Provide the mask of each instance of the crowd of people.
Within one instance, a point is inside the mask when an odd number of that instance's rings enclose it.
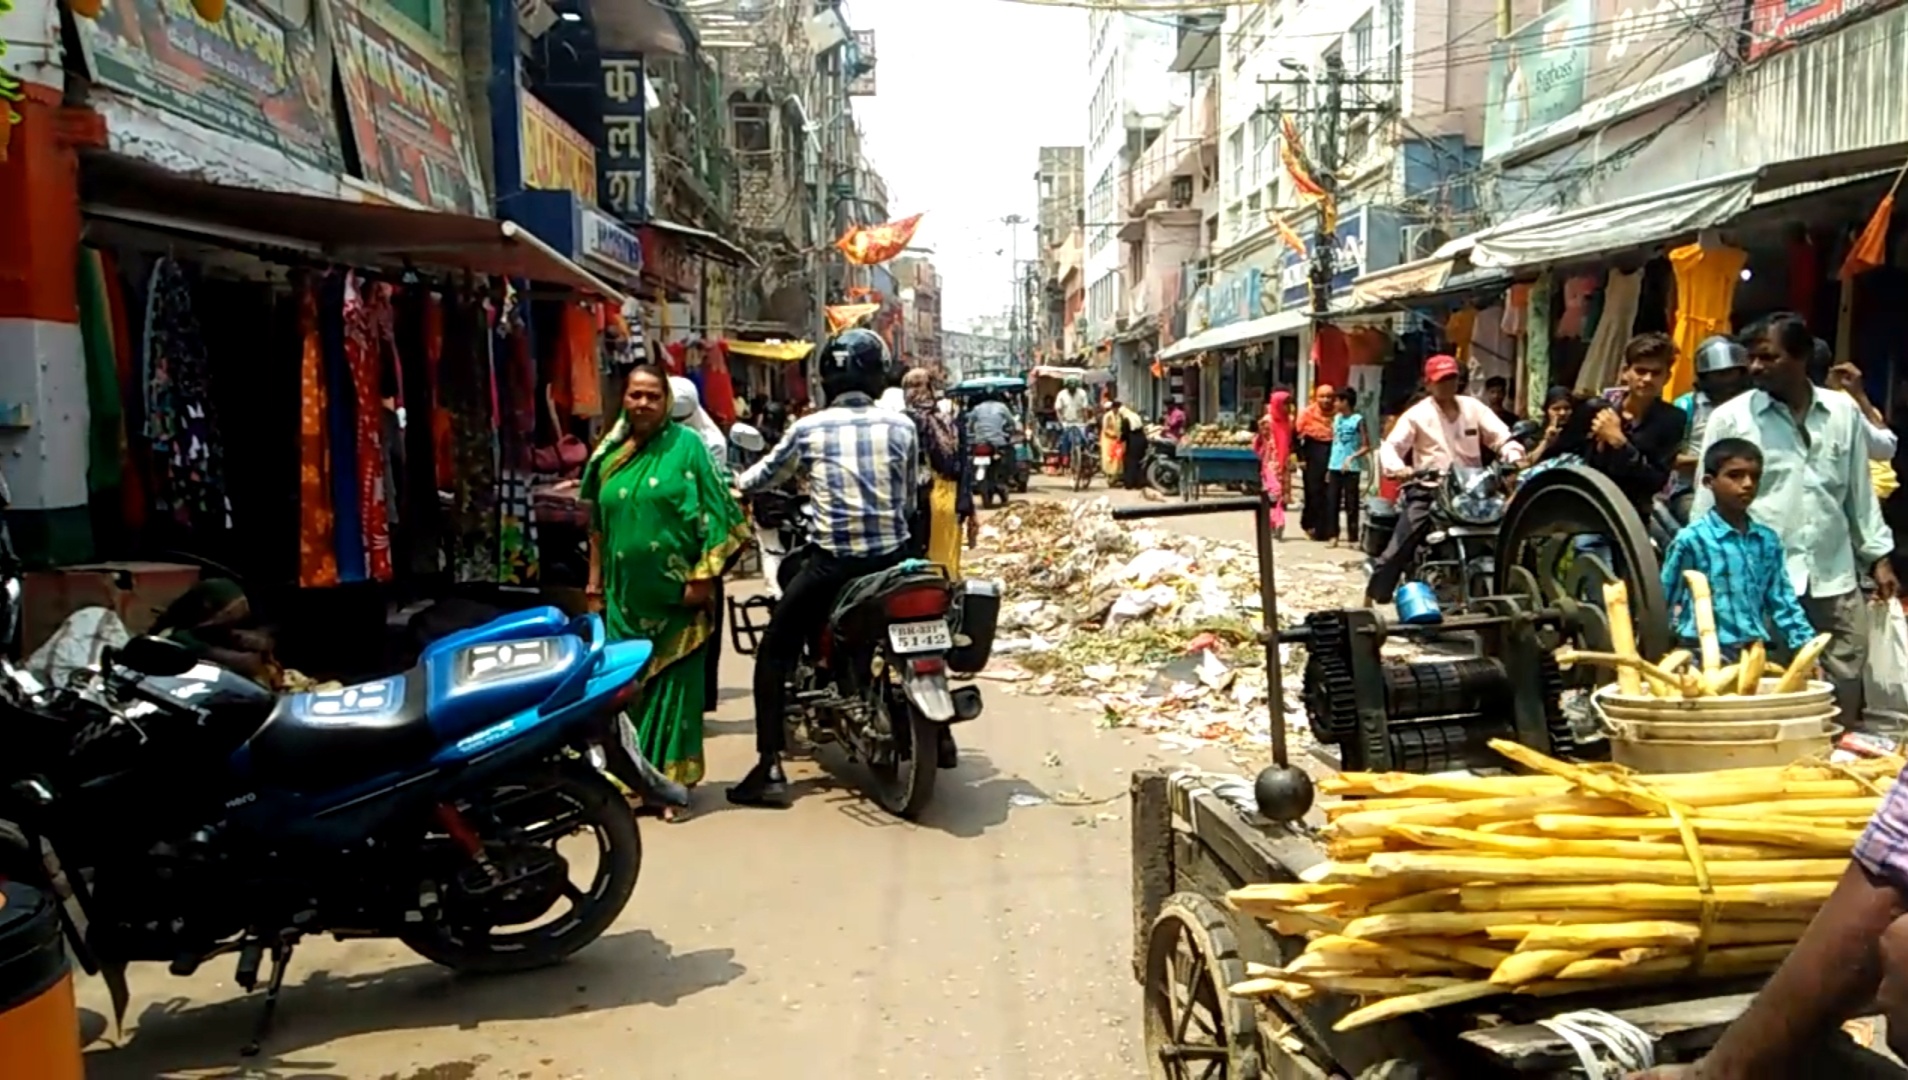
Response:
[[[867,330],[849,330],[832,340],[821,359],[826,405],[790,411],[775,402],[754,402],[745,414],[770,446],[760,460],[739,469],[726,433],[699,407],[693,382],[645,365],[628,373],[618,419],[590,453],[579,495],[590,507],[589,597],[613,639],[644,638],[655,644],[632,720],[642,752],[671,779],[691,788],[704,778],[703,722],[716,703],[722,615],[722,580],[751,535],[743,505],[748,496],[786,483],[800,484],[816,515],[810,540],[817,552],[787,581],[759,648],[753,683],[759,761],[747,777],[727,791],[732,802],[753,805],[778,800],[787,790],[779,761],[784,748],[785,674],[847,581],[918,556],[940,564],[958,577],[961,549],[975,539],[979,527],[966,467],[968,443],[989,415],[976,408],[963,424],[928,370],[909,371],[896,385],[885,342]],[[950,734],[937,750],[941,767],[952,767],[955,751]],[[654,813],[676,821],[676,809],[656,806]]]
[[[1393,502],[1398,521],[1372,564],[1365,602],[1389,603],[1431,525],[1435,490],[1423,479],[1501,459],[1525,476],[1561,464],[1576,464],[1605,476],[1645,522],[1665,504],[1680,527],[1660,552],[1662,585],[1682,637],[1695,637],[1684,570],[1700,570],[1711,580],[1721,644],[1730,656],[1753,640],[1793,649],[1817,633],[1832,635],[1821,664],[1845,726],[1861,727],[1868,604],[1897,598],[1894,537],[1880,500],[1897,491],[1889,461],[1901,443],[1867,397],[1859,369],[1835,362],[1799,316],[1779,313],[1756,321],[1734,337],[1713,337],[1696,350],[1694,389],[1671,402],[1663,394],[1678,351],[1666,334],[1640,333],[1624,349],[1618,387],[1592,396],[1554,387],[1543,397],[1541,426],[1521,440],[1501,382],[1489,380],[1481,397],[1463,393],[1459,363],[1448,355],[1432,356],[1423,367],[1423,390],[1372,439],[1365,431],[1354,393],[1321,385],[1302,411],[1284,388],[1272,392],[1256,438],[1275,531],[1281,533],[1296,468],[1302,492],[1301,528],[1314,541],[1357,540],[1366,464],[1376,459],[1381,496]],[[1603,536],[1581,536],[1574,550],[1613,561],[1618,557]]]

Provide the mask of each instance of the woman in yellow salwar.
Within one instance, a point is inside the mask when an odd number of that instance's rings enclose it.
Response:
[[[655,653],[643,672],[639,711],[632,719],[643,754],[669,778],[692,787],[703,775],[703,704],[708,651],[702,648],[713,628],[711,605],[716,581],[746,535],[745,520],[728,489],[727,479],[696,432],[671,419],[672,397],[667,375],[645,364],[632,370],[626,383],[622,415],[591,456],[583,472],[579,496],[591,505],[590,594],[593,606],[600,605],[611,640],[638,638],[654,642]]]
[[[956,422],[940,411],[932,374],[925,368],[914,368],[905,375],[902,385],[907,413],[914,420],[926,467],[921,470],[916,512],[910,524],[915,555],[942,566],[951,578],[960,579],[963,538],[977,531],[971,492],[965,482],[965,459]]]

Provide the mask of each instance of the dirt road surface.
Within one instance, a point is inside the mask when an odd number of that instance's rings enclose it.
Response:
[[[1094,711],[1067,700],[1016,697],[989,685],[987,715],[961,729],[961,767],[942,776],[934,804],[920,825],[901,824],[806,762],[792,772],[800,797],[788,811],[731,809],[719,792],[750,764],[748,660],[725,656],[724,699],[709,736],[710,781],[698,793],[698,816],[674,826],[645,822],[643,875],[628,909],[605,937],[557,969],[497,979],[457,978],[395,945],[310,940],[295,955],[275,1034],[250,1064],[238,1058],[258,1005],[233,987],[229,956],[189,979],[171,978],[160,964],[136,967],[126,1033],[97,1039],[88,1053],[89,1080],[254,1077],[278,1080],[665,1080],[722,1075],[827,1080],[1001,1078],[1005,1080],[1121,1080],[1141,1076],[1139,992],[1132,976],[1127,786],[1132,769],[1187,759],[1132,731],[1098,728]],[[1244,541],[1251,523],[1182,518],[1190,530]],[[82,1007],[108,1015],[104,988],[91,979],[81,985]],[[1219,754],[1195,763],[1223,769]]]

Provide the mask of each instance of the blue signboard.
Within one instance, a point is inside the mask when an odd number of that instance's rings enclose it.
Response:
[[[1366,250],[1366,211],[1362,207],[1355,212],[1341,216],[1335,236],[1332,290],[1335,295],[1350,288],[1353,280],[1365,272]],[[1309,285],[1312,253],[1317,240],[1312,234],[1305,234],[1307,253],[1304,259],[1288,249],[1284,252],[1279,275],[1279,293],[1282,309],[1304,308],[1310,301]]]
[[[634,284],[643,266],[640,242],[631,230],[609,216],[587,206],[569,192],[526,190],[511,198],[504,207],[510,219],[521,224],[552,248],[611,280],[625,284]]]
[[[1220,275],[1210,294],[1210,326],[1219,327],[1249,320],[1258,317],[1263,275],[1258,268],[1244,268]]]

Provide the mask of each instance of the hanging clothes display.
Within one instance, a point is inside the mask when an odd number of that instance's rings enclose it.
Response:
[[[117,259],[110,253],[99,252],[113,338],[116,376],[122,411],[122,428],[128,437],[123,439],[120,499],[120,522],[129,541],[134,540],[144,528],[148,507],[144,463],[146,459],[129,433],[143,429],[143,415],[137,407],[143,396],[139,378],[137,348],[126,291]]]
[[[452,495],[449,528],[450,563],[457,581],[495,582],[499,568],[497,498],[498,454],[491,356],[490,308],[481,298],[445,296],[443,345],[438,384],[441,406],[451,419],[450,488]]]
[[[699,389],[700,399],[706,412],[726,429],[736,421],[736,396],[728,364],[728,348],[722,341],[710,341],[704,349],[703,376]]]
[[[553,345],[551,361],[551,389],[560,420],[570,417],[596,418],[602,415],[601,368],[598,341],[598,318],[588,306],[571,301],[562,307],[557,338]],[[553,434],[559,439],[568,429]]]
[[[87,484],[96,538],[116,538],[125,535],[118,523],[126,437],[121,390],[117,372],[113,326],[104,268],[96,250],[82,247],[77,262],[77,302],[89,413]]]
[[[1551,319],[1553,278],[1550,271],[1544,271],[1529,289],[1525,366],[1530,383],[1534,387],[1548,387],[1551,377]]]
[[[232,526],[231,509],[224,486],[223,453],[207,380],[207,360],[186,277],[176,262],[166,257],[155,262],[148,287],[144,363],[144,434],[151,448],[154,473],[155,508],[181,527],[198,530],[229,530]]]
[[[1603,296],[1602,310],[1576,381],[1575,390],[1585,394],[1597,394],[1614,385],[1622,365],[1622,353],[1632,333],[1640,303],[1644,274],[1640,269],[1632,272],[1613,270],[1609,273]]]
[[[364,285],[355,274],[344,274],[343,315],[345,357],[352,391],[355,484],[359,513],[358,526],[367,577],[387,582],[392,576],[388,514],[385,499],[385,480],[378,344]]]
[[[298,585],[307,588],[331,587],[339,582],[339,571],[335,544],[328,428],[328,397],[319,333],[318,288],[308,279],[300,290],[300,337],[302,343],[300,365],[299,497],[299,556]]]
[[[1676,248],[1668,256],[1676,280],[1677,303],[1672,337],[1677,347],[1677,357],[1664,393],[1667,400],[1688,392],[1694,383],[1694,356],[1697,346],[1709,336],[1728,333],[1734,294],[1748,255],[1743,250],[1720,244],[1705,245],[1699,242]]]
[[[532,504],[535,479],[529,472],[505,468],[499,472],[498,525],[498,566],[495,580],[506,585],[530,585],[538,582],[540,570],[536,518]]]
[[[448,414],[441,408],[435,383],[437,359],[441,349],[441,308],[434,294],[423,283],[412,283],[393,297],[393,329],[405,419],[402,432],[405,461],[397,496],[403,503],[404,527],[398,537],[398,564],[412,574],[429,575],[442,569],[442,513],[438,498],[440,469],[447,463],[449,451]]]
[[[367,576],[358,473],[358,446],[356,418],[356,393],[346,347],[345,306],[346,274],[336,272],[326,275],[319,292],[319,336],[325,384],[327,443],[331,455],[330,478],[334,524],[333,542],[340,582],[358,582]]]

